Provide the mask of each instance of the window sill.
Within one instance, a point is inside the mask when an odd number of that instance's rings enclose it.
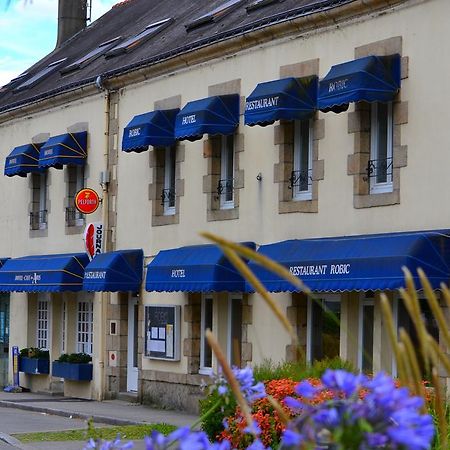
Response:
[[[204,367],[205,368],[200,368],[198,373],[201,375],[210,376],[213,374],[213,370],[212,368],[208,368]]]
[[[370,195],[375,194],[373,195],[379,194],[392,193],[393,191],[393,184],[391,183],[388,183],[384,184],[380,184],[374,185],[370,187]]]

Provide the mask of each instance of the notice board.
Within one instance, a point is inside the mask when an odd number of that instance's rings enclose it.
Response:
[[[156,359],[160,359],[176,361],[180,360],[180,319],[181,307],[178,305],[145,305],[145,357]]]

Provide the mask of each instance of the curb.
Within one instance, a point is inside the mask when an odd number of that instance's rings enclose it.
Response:
[[[15,448],[17,448],[23,450],[29,450],[32,448],[31,447],[22,443],[22,442],[15,438],[5,433],[1,432],[0,433],[0,441],[2,441]]]
[[[135,421],[99,415],[65,411],[56,409],[30,405],[23,403],[17,403],[10,401],[0,400],[0,407],[12,408],[31,411],[70,418],[86,420],[92,419],[94,422],[113,425],[137,425],[148,424],[147,422]],[[0,437],[1,440],[3,435],[1,432]]]

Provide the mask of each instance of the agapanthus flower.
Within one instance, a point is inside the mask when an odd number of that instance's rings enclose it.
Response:
[[[84,449],[85,450],[93,450],[91,449],[100,450],[125,450],[133,448],[134,446],[133,442],[129,441],[130,442],[121,442],[119,435],[115,440],[111,441],[95,440],[91,438],[88,442]]]

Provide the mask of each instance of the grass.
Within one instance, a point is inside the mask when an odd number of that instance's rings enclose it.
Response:
[[[139,440],[152,433],[152,431],[157,431],[166,435],[175,430],[176,427],[165,423],[138,425],[131,425],[95,428],[89,421],[87,429],[72,430],[49,432],[23,433],[12,435],[17,439],[24,443],[36,442],[59,441],[86,441],[91,438],[95,439],[110,440],[114,440],[119,434],[121,439],[132,440]]]

